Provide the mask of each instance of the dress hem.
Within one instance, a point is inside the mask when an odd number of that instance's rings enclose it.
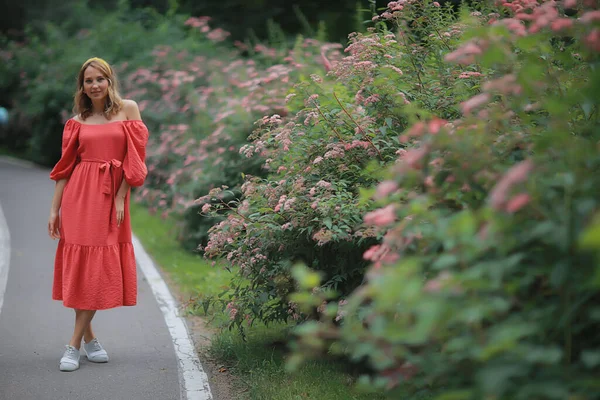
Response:
[[[62,298],[58,298],[52,297],[52,300],[56,301],[60,301],[63,302],[63,306],[66,308],[76,309],[81,310],[92,310],[96,311],[105,310],[123,307],[132,307],[137,305],[137,302],[131,303],[122,303],[114,305],[96,307],[84,306],[84,307],[72,305],[73,304],[66,304]]]

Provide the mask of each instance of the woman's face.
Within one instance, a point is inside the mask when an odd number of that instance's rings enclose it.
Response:
[[[88,66],[84,73],[83,86],[84,92],[90,99],[95,100],[102,100],[107,96],[108,92],[109,82],[107,78],[103,75],[101,71],[92,66]]]

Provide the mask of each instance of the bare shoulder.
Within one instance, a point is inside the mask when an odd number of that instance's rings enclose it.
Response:
[[[83,122],[79,114],[75,115],[70,119],[72,119],[78,122]]]
[[[141,117],[138,105],[134,100],[128,99],[123,99],[123,111],[124,111],[126,115],[128,120],[141,120]]]

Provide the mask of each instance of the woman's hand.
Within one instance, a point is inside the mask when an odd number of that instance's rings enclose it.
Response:
[[[48,223],[48,233],[50,237],[54,240],[55,239],[60,239],[60,234],[59,229],[60,223],[60,219],[59,215],[57,211],[51,211]]]
[[[125,205],[124,207],[125,200],[124,202],[125,198],[124,196],[117,195],[115,198],[115,203],[117,222],[117,226],[120,226],[124,219],[124,211]]]

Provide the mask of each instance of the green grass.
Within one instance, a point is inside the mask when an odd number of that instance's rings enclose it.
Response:
[[[151,254],[153,258],[168,275],[168,279],[177,285],[180,293],[185,296],[206,296],[215,295],[223,291],[229,282],[231,273],[219,266],[212,266],[210,261],[206,260],[199,254],[195,254],[185,251],[179,244],[177,240],[177,229],[176,222],[171,218],[164,219],[157,215],[151,215],[145,207],[132,203],[130,208],[133,231],[147,251]]]
[[[324,400],[378,400],[386,398],[379,395],[360,393],[353,387],[354,378],[344,370],[343,364],[324,360],[312,361],[305,364],[292,374],[285,372],[285,350],[273,343],[285,341],[286,324],[266,326],[259,324],[255,326],[246,328],[246,342],[236,330],[221,329],[213,336],[210,352],[222,363],[227,366],[231,373],[248,387],[245,394],[250,400],[303,400],[307,399]],[[218,266],[212,267],[210,262],[181,248],[176,238],[177,232],[176,222],[171,219],[163,219],[157,215],[150,215],[144,207],[131,203],[131,217],[133,230],[144,246],[154,259],[167,274],[170,281],[178,286],[179,292],[193,297],[216,295],[224,290],[232,274]],[[216,328],[225,326],[228,318],[222,312],[216,311],[209,319]],[[243,400],[240,394],[236,400]]]
[[[248,398],[254,400],[303,400],[307,399],[330,400],[382,400],[387,397],[371,393],[360,393],[354,386],[355,377],[343,370],[344,366],[338,362],[320,360],[307,362],[292,374],[285,371],[285,353],[281,346],[273,344],[285,340],[286,325],[274,325],[269,327],[261,326],[248,328],[246,343],[236,331],[224,331],[213,339],[211,351],[213,355],[219,359],[248,385]]]

